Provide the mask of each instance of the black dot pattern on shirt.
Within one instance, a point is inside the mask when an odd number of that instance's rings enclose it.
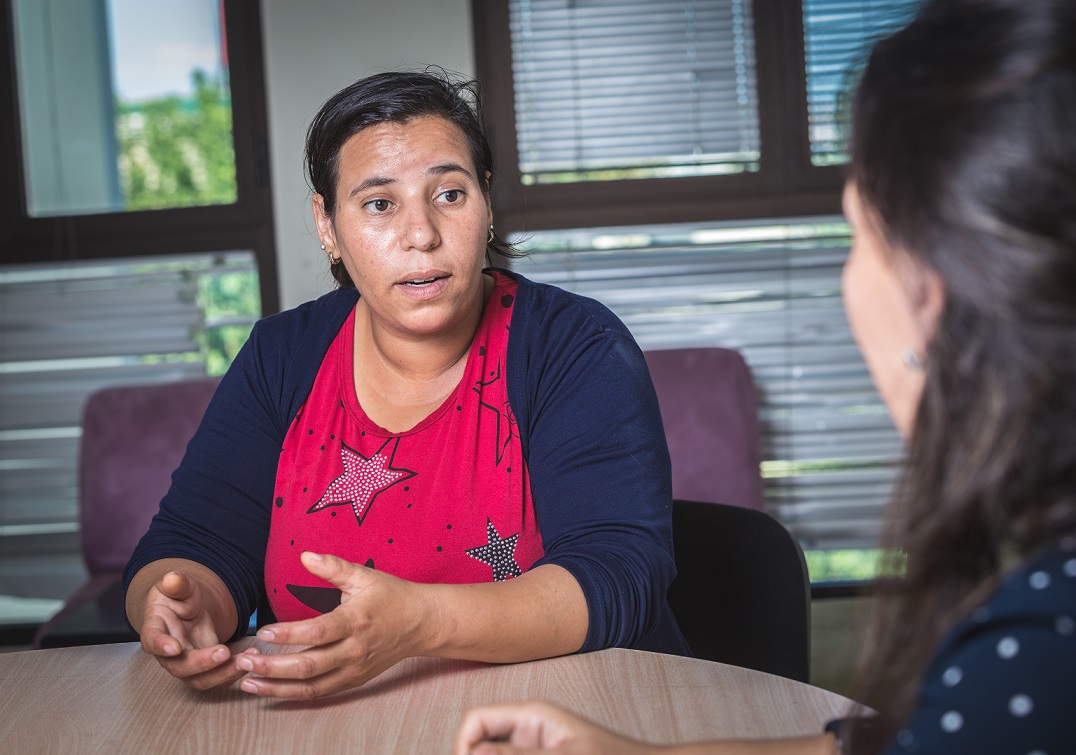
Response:
[[[509,308],[513,305],[514,298],[512,295],[506,294],[501,297],[501,304],[503,308]]]
[[[283,507],[284,501],[282,497],[277,497],[275,501],[275,504],[278,509]]]

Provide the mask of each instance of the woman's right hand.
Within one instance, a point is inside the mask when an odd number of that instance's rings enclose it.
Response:
[[[211,597],[208,590],[195,579],[182,571],[169,571],[146,592],[143,606],[140,636],[143,650],[154,656],[164,669],[194,689],[203,690],[232,684],[247,673],[236,666],[236,659],[242,654],[256,654],[258,650],[251,648],[238,655],[233,655],[229,648],[220,642],[211,606]]]

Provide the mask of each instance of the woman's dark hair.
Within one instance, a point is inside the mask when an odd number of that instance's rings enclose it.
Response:
[[[907,254],[941,276],[946,300],[925,355],[925,387],[917,411],[905,466],[894,491],[883,538],[889,573],[905,572],[879,599],[868,632],[857,698],[883,713],[880,739],[891,738],[912,710],[923,671],[942,634],[987,596],[1008,566],[1072,533],[1076,524],[1076,188],[1076,4],[1071,0],[939,0],[927,3],[909,26],[874,47],[853,102],[850,177],[893,254]],[[876,750],[883,742],[859,742],[854,752]]]
[[[492,151],[481,122],[481,106],[479,86],[476,81],[457,79],[440,69],[430,68],[423,72],[385,72],[362,79],[337,92],[325,102],[310,124],[307,132],[304,162],[311,190],[324,198],[324,210],[331,218],[335,213],[339,154],[346,141],[353,135],[372,125],[387,122],[402,124],[416,118],[430,116],[443,118],[455,124],[463,133],[468,143],[477,177],[488,197],[492,181],[485,178],[487,172],[494,176]],[[487,246],[503,257],[512,258],[522,255],[497,234]],[[341,286],[350,287],[354,285],[343,264],[331,266],[332,274]]]

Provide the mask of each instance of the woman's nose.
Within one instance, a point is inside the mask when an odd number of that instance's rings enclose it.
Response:
[[[422,251],[427,251],[436,247],[439,243],[439,235],[437,231],[436,222],[427,208],[415,208],[412,212],[408,213],[404,219],[403,240],[404,249],[416,249]]]

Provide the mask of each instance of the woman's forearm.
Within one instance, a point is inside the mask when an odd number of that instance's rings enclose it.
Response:
[[[426,650],[421,654],[491,662],[517,662],[568,654],[578,651],[586,638],[589,622],[588,608],[583,592],[575,578],[562,567],[546,563],[514,579],[493,583],[454,585],[429,585],[428,604],[431,609],[425,640]]]
[[[125,606],[128,619],[136,631],[140,633],[145,611],[145,604],[148,593],[169,572],[181,572],[199,585],[206,601],[206,608],[209,613],[220,642],[225,642],[231,638],[238,624],[238,613],[230,591],[217,574],[204,565],[188,559],[170,558],[151,562],[139,570],[132,579],[126,594]]]

